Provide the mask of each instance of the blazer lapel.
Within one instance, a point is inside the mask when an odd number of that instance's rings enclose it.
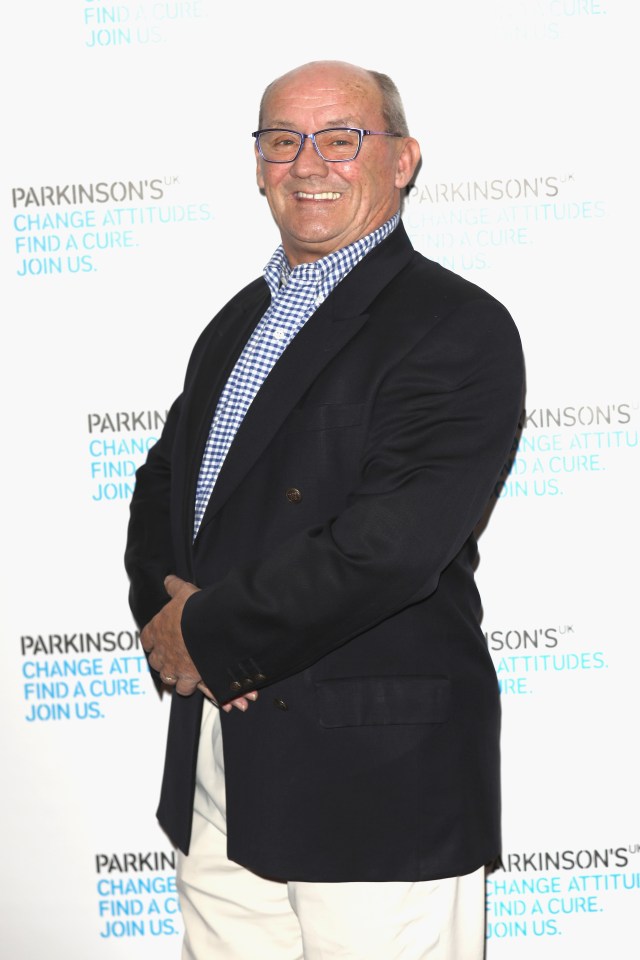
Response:
[[[188,409],[193,412],[187,423],[185,449],[190,452],[186,488],[187,494],[185,504],[185,530],[193,531],[196,486],[202,458],[211,423],[220,394],[237,359],[257,323],[268,307],[270,300],[269,288],[261,277],[243,291],[222,310],[214,332],[197,361],[197,369],[187,372],[187,380],[192,374],[194,387],[188,402]]]
[[[378,294],[410,259],[413,251],[401,223],[396,230],[351,271],[307,322],[281,356],[260,388],[234,438],[211,495],[200,529],[204,528],[220,509],[270,442],[292,409],[321,371],[361,328],[368,318],[366,309]]]

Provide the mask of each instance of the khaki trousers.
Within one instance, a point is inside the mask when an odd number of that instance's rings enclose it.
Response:
[[[226,821],[221,733],[218,710],[205,701],[198,761],[192,840],[189,856],[178,853],[178,888],[185,927],[182,960],[348,960],[482,960],[484,945],[484,868],[464,877],[419,882],[354,882],[336,883],[282,882],[265,879],[229,860],[226,855]]]

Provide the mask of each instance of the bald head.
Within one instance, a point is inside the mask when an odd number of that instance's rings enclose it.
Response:
[[[409,137],[408,127],[402,102],[397,88],[391,78],[384,74],[341,61],[314,61],[296,68],[271,82],[264,91],[260,104],[258,125],[261,129],[267,112],[269,99],[281,83],[303,83],[308,80],[331,83],[340,80],[355,92],[369,95],[380,109],[385,129]]]

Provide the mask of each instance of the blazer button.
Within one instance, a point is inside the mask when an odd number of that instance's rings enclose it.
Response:
[[[284,700],[280,698],[276,698],[273,702],[275,707],[281,710],[286,711],[289,709],[287,704]]]
[[[302,499],[302,493],[297,487],[293,487],[286,490],[286,497],[289,502],[294,503],[299,503]]]
[[[230,685],[229,689],[233,691],[237,691],[242,688],[242,684],[238,681],[232,681]]]
[[[260,673],[258,673],[252,677],[254,683],[255,682],[261,682],[266,680],[267,678],[264,674]]]

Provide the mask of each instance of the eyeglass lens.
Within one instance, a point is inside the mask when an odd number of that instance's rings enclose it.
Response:
[[[357,154],[360,143],[360,134],[358,130],[347,128],[340,128],[317,132],[314,136],[315,143],[322,157],[327,160],[347,160],[354,159]],[[275,161],[286,162],[294,159],[300,148],[302,138],[300,134],[286,130],[271,130],[260,133],[260,146],[262,154],[267,161]]]

